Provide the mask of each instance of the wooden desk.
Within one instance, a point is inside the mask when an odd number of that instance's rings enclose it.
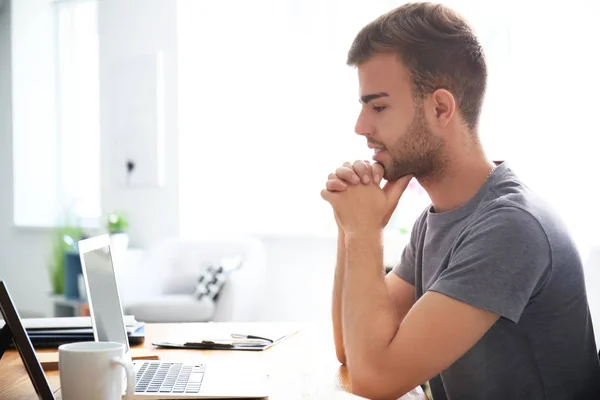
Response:
[[[153,340],[160,340],[178,336],[191,337],[214,328],[229,327],[231,332],[250,333],[269,326],[279,326],[287,324],[261,324],[213,323],[195,324],[147,324],[146,329],[146,338],[144,347],[154,350],[161,360],[176,359],[182,361],[199,361],[209,364],[224,364],[233,365],[237,368],[264,368],[269,374],[271,389],[269,399],[278,400],[312,399],[329,400],[349,400],[361,398],[350,394],[347,370],[336,359],[330,325],[324,323],[302,324],[300,332],[265,351],[258,352],[224,351],[209,351],[174,349],[156,349],[151,344]],[[16,351],[12,350],[6,352],[0,362],[0,399],[36,399],[35,391]],[[59,389],[60,384],[58,371],[50,371],[45,374],[53,390]],[[426,396],[418,387],[401,400],[427,400]],[[57,350],[38,350],[39,353]]]

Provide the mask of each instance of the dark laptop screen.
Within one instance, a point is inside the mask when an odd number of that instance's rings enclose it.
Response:
[[[36,356],[32,345],[21,322],[20,318],[4,282],[0,280],[0,312],[6,322],[3,325],[0,321],[0,354],[2,354],[9,343],[11,336],[24,364],[38,396],[43,400],[51,400],[55,399],[41,366]]]

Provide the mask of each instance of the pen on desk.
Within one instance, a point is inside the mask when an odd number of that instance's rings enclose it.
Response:
[[[235,339],[250,339],[267,341],[267,342],[271,343],[274,342],[270,339],[258,336],[253,335],[235,334],[231,334],[231,337]]]

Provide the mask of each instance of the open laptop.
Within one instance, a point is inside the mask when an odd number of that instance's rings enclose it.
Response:
[[[147,399],[189,398],[194,399],[238,398],[263,398],[268,396],[267,375],[246,370],[243,374],[232,372],[228,369],[198,362],[194,364],[172,361],[133,361],[136,377],[136,386],[134,398]],[[123,343],[127,349],[126,358],[131,361],[131,357],[117,281],[114,270],[109,235],[102,235],[79,241],[79,250],[95,340]],[[200,352],[197,358],[201,358]]]
[[[35,390],[39,399],[44,400],[54,400],[55,396],[51,389],[31,343],[4,281],[0,280],[0,315],[4,318],[4,323],[0,322],[0,360],[12,341],[20,355]]]

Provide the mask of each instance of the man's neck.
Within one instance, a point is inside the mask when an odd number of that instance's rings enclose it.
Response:
[[[419,179],[419,183],[427,192],[432,202],[433,207],[436,213],[448,211],[455,209],[466,203],[474,197],[486,181],[496,165],[483,155],[476,157],[465,157],[460,161],[455,160],[447,165],[442,174],[434,179]]]

